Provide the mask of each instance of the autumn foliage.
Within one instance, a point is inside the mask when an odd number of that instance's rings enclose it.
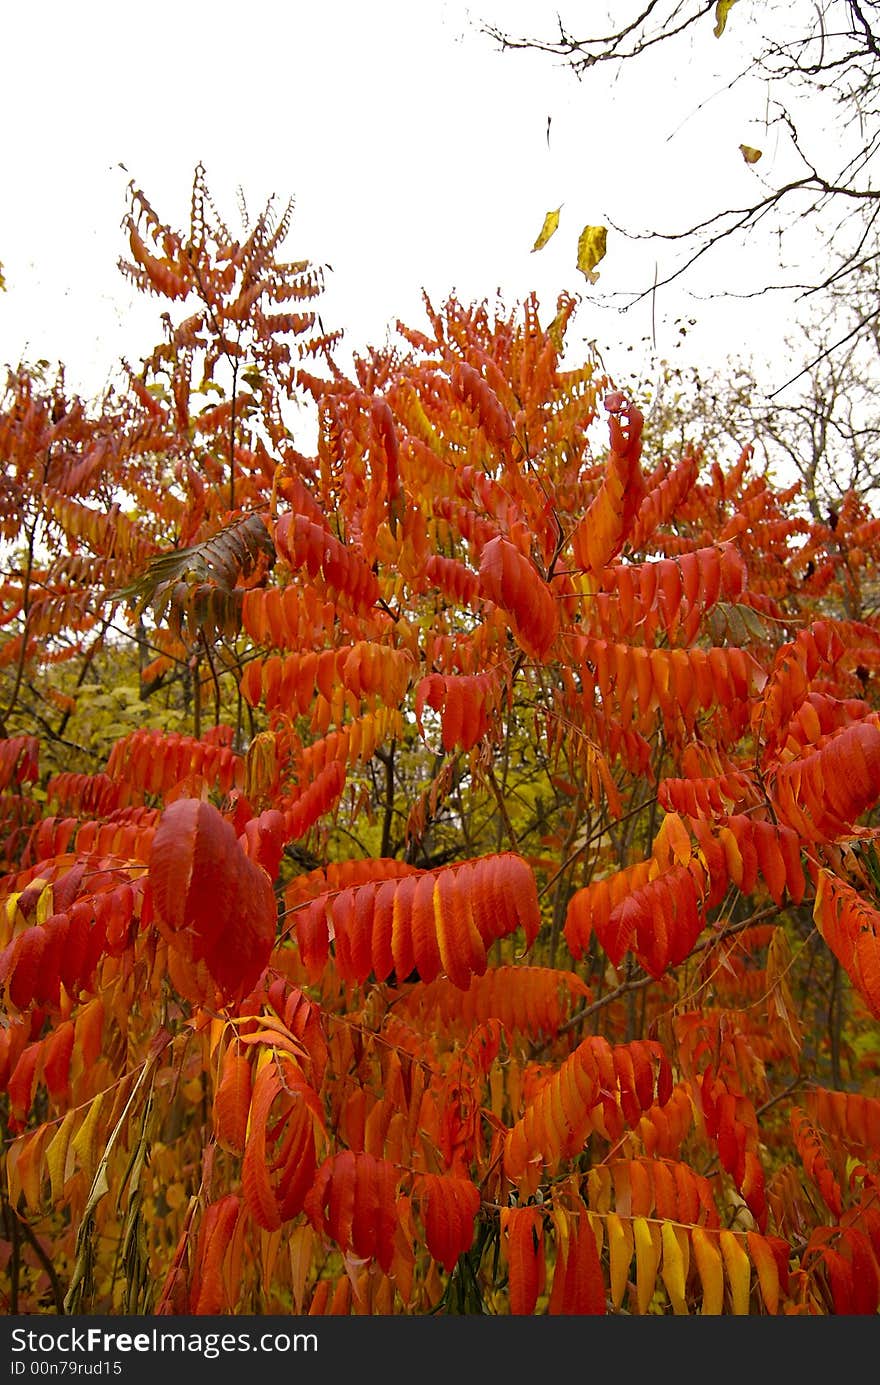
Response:
[[[852,497],[823,524],[741,456],[652,456],[638,403],[564,348],[576,301],[563,295],[548,321],[531,299],[506,316],[450,300],[392,346],[355,359],[350,377],[313,308],[320,271],[279,257],[291,215],[267,208],[237,240],[218,216],[197,169],[189,229],[175,233],[131,187],[124,273],[169,308],[164,341],[94,409],[26,367],[11,374],[0,412],[2,595],[0,790],[4,1306],[11,1312],[393,1314],[876,1314],[880,1297],[880,874],[874,812],[880,796],[879,522]],[[309,446],[295,440],[304,401],[318,421]]]

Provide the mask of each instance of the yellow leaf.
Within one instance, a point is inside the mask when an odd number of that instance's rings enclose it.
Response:
[[[721,1255],[709,1235],[700,1228],[695,1226],[692,1232],[692,1243],[695,1259],[703,1290],[702,1314],[716,1316],[723,1313],[723,1272]]]
[[[54,913],[54,892],[51,883],[47,883],[41,891],[37,901],[36,916],[36,923],[41,926]]]
[[[82,1125],[73,1140],[71,1148],[78,1157],[86,1182],[91,1183],[97,1167],[98,1159],[98,1126],[103,1100],[104,1092],[99,1092],[91,1104]]]
[[[755,164],[762,156],[762,150],[740,143],[739,147],[744,159],[747,164]]]
[[[16,892],[9,895],[6,901],[5,910],[7,927],[0,936],[0,940],[4,946],[14,934],[18,901],[19,901],[22,892]]]
[[[605,1228],[603,1218],[600,1216],[590,1212],[588,1218],[597,1246],[597,1253],[601,1256],[604,1247],[605,1237]]]
[[[547,330],[547,334],[557,351],[561,353],[564,345],[565,327],[569,316],[565,308],[561,308],[557,313]]]
[[[687,1234],[683,1228],[677,1228],[668,1222],[664,1222],[661,1229],[663,1256],[661,1275],[675,1315],[688,1315],[688,1309],[686,1299],[686,1283],[688,1267],[688,1245]]]
[[[607,228],[603,226],[595,226],[587,225],[583,229],[579,238],[578,245],[577,268],[583,272],[590,283],[594,283],[600,278],[594,267],[602,260],[606,252]]]
[[[601,1214],[609,1213],[611,1207],[613,1191],[611,1171],[606,1165],[595,1165],[589,1172],[587,1178],[588,1195],[591,1208]]]
[[[671,864],[688,865],[693,854],[690,835],[682,820],[678,814],[672,812],[665,815],[652,849],[654,857],[659,861],[669,860]]]
[[[751,1268],[749,1258],[738,1237],[731,1230],[720,1230],[720,1242],[731,1290],[733,1314],[738,1315],[749,1315],[749,1297]]]
[[[715,9],[716,24],[713,31],[716,38],[720,38],[725,29],[729,13],[736,1],[737,0],[718,0]]]
[[[55,1203],[62,1197],[67,1175],[68,1153],[73,1127],[76,1122],[76,1112],[72,1108],[66,1114],[46,1151],[46,1162],[49,1173],[52,1199]]]
[[[636,1257],[636,1279],[638,1306],[640,1315],[647,1314],[656,1286],[657,1274],[661,1252],[661,1237],[659,1228],[642,1217],[634,1217],[633,1222],[633,1229]]]
[[[561,206],[559,208],[546,212],[541,230],[532,248],[532,252],[539,250],[546,244],[558,228],[560,218]]]
[[[626,1292],[633,1249],[633,1233],[629,1226],[622,1222],[616,1213],[610,1213],[607,1219],[606,1226],[610,1255],[610,1271],[612,1303],[615,1309],[620,1309]]]
[[[197,1076],[181,1086],[180,1091],[187,1101],[195,1105],[200,1103],[204,1098],[204,1086],[201,1076]]]

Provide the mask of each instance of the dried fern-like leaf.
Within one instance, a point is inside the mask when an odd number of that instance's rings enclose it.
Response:
[[[201,543],[159,554],[151,560],[145,572],[124,588],[107,594],[111,602],[123,601],[132,605],[137,615],[149,606],[158,621],[170,607],[176,625],[180,625],[185,616],[191,624],[196,616],[201,616],[203,625],[225,630],[232,623],[236,631],[240,625],[240,598],[231,599],[239,578],[251,576],[263,557],[271,568],[275,559],[275,549],[267,529],[259,515],[250,512]],[[234,606],[234,622],[229,618]],[[194,605],[196,595],[201,600]]]

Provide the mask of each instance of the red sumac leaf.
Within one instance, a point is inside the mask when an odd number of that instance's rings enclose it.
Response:
[[[240,999],[251,991],[267,963],[275,937],[277,910],[271,883],[265,871],[246,856],[232,827],[211,804],[197,799],[180,799],[173,802],[162,815],[151,847],[149,874],[158,920],[164,927],[170,943],[194,962],[204,960],[226,1003]]]

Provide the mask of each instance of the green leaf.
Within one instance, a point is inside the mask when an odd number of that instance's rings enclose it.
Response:
[[[583,272],[591,284],[597,282],[599,276],[594,267],[606,256],[607,228],[603,226],[586,225],[583,229],[579,238],[578,245],[577,268]]]
[[[744,646],[751,643],[766,644],[773,641],[772,628],[758,612],[745,604],[718,602],[708,614],[709,629],[715,642],[721,644]]]
[[[144,572],[135,577],[126,587],[107,593],[107,599],[113,602],[124,601],[140,613],[150,606],[156,621],[160,621],[170,605],[179,618],[185,614],[191,623],[196,614],[193,602],[205,602],[207,593],[212,591],[217,603],[212,610],[199,610],[199,616],[217,628],[217,619],[227,633],[240,625],[240,592],[235,591],[239,577],[251,575],[263,554],[271,567],[275,560],[274,544],[260,515],[249,513],[200,543],[187,548],[175,549],[155,555]]]
[[[539,250],[545,245],[556,231],[558,227],[560,218],[561,206],[554,210],[548,211],[545,216],[540,232],[532,248],[532,252]]]

